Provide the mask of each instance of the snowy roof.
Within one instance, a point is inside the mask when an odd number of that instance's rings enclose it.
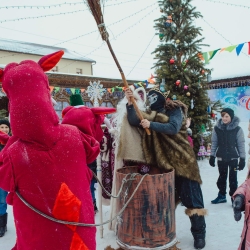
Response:
[[[74,51],[66,49],[66,48],[52,46],[40,44],[32,43],[21,41],[4,39],[0,39],[0,50],[5,51],[9,51],[13,52],[30,54],[35,55],[46,55],[55,52],[59,50],[63,50],[64,54],[63,58],[65,59],[81,61],[95,63],[97,62],[84,56]]]

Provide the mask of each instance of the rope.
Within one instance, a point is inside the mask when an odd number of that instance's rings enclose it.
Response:
[[[22,197],[18,191],[16,191],[16,194],[23,203],[32,210],[38,214],[54,222],[67,225],[71,225],[85,227],[95,227],[104,225],[109,223],[116,219],[117,217],[121,215],[131,200],[134,196],[139,187],[146,176],[148,176],[148,174],[147,174],[143,176],[131,196],[120,211],[118,212],[119,213],[109,220],[102,223],[96,224],[90,224],[75,222],[71,222],[57,219],[50,216],[46,214],[35,208],[31,205]],[[139,174],[134,174],[137,175],[141,175]]]
[[[115,198],[119,198],[120,195],[124,185],[125,185],[126,182],[131,181],[136,179],[134,179],[135,175],[131,173],[130,173],[125,176],[125,178],[123,178],[122,183],[122,184],[118,193],[117,196],[115,196],[110,193],[105,189],[103,185],[98,178],[94,172],[92,170],[93,175],[102,188],[105,193],[110,197]],[[131,176],[131,178],[130,179],[126,179],[130,174]]]

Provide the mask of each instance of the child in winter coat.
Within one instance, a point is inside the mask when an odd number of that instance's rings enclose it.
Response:
[[[241,236],[241,241],[238,250],[246,250],[250,249],[250,233],[249,229],[250,225],[249,212],[250,214],[250,181],[250,157],[248,160],[248,167],[249,169],[246,181],[237,189],[233,196],[234,202],[233,201],[234,217],[237,222],[241,219],[241,212],[245,210],[245,217],[243,230]],[[248,138],[250,138],[250,120],[248,129],[249,131]],[[250,142],[249,145],[249,149],[248,154],[250,154]]]
[[[224,108],[221,112],[222,118],[219,119],[212,133],[211,155],[209,160],[209,164],[213,167],[215,166],[215,158],[217,157],[218,168],[219,172],[219,177],[217,181],[217,185],[219,192],[217,198],[211,201],[212,204],[215,204],[227,202],[226,197],[227,177],[229,168],[229,195],[232,196],[236,190],[238,186],[237,177],[237,170],[243,170],[245,166],[245,143],[244,134],[242,129],[239,125],[239,118],[234,115],[234,111],[229,108]],[[238,158],[240,159],[238,164]]]
[[[7,231],[7,205],[6,198],[8,193],[4,190],[0,188],[0,237],[2,237],[4,236],[6,231]],[[10,134],[10,124],[8,120],[6,119],[1,119],[0,122],[0,131],[6,134]],[[0,151],[4,148],[4,144],[0,144]]]

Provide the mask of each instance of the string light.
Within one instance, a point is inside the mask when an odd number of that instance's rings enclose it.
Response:
[[[129,74],[130,76],[130,74],[134,69],[137,65],[142,57],[145,53],[152,42],[155,36],[155,33],[146,47],[142,54],[137,61],[130,71],[126,76],[126,78]]]
[[[154,5],[158,3],[154,3],[154,4],[149,5],[139,11],[132,14],[111,24],[107,26],[107,28],[120,22],[129,18],[133,16],[135,16],[139,13],[147,9],[148,8],[152,7]],[[95,30],[82,35],[66,40],[63,41],[49,46],[57,46],[57,45],[65,43],[70,41],[75,40],[88,35],[99,31],[97,29]],[[40,50],[44,48],[40,48],[38,49],[27,51],[25,52],[28,53],[35,52]],[[148,13],[142,18],[140,19],[142,20],[148,16],[148,15],[153,12],[151,11]],[[6,56],[0,57],[1,58],[9,57],[14,55],[17,53],[13,53],[13,54]],[[122,32],[121,32],[118,36],[124,33],[126,30]],[[132,27],[138,24],[137,22],[136,24],[135,24],[129,27]],[[153,9],[154,10],[157,8]]]
[[[219,32],[211,25],[202,17],[202,20],[211,28],[224,39],[232,45],[234,44],[232,43]],[[249,58],[250,58],[245,52],[242,52],[243,54]]]
[[[96,48],[90,52],[80,57],[84,58],[90,55],[101,48],[104,44],[104,42],[97,48]],[[154,35],[150,42],[143,53],[139,59],[136,64],[129,73],[129,75],[138,63],[143,55],[144,54],[151,43],[152,42],[155,35]],[[114,40],[122,34],[129,30],[132,26],[133,27],[137,25],[132,25],[127,28],[127,29],[120,33],[116,36],[111,39],[112,40]],[[152,10],[148,13],[142,18],[140,20],[144,19],[146,17],[152,13],[154,10],[158,9],[158,7],[154,9],[153,10],[152,12]],[[68,66],[73,64],[74,63],[78,61],[76,59],[75,61],[70,63],[66,65],[62,68],[60,69],[62,69]],[[74,51],[74,52],[78,53],[75,51]]]
[[[30,6],[25,5],[23,6],[6,6],[0,7],[0,9],[8,9],[15,8],[20,9],[22,8],[27,9],[31,8],[29,9],[41,9],[39,8],[43,9],[57,7],[62,7],[64,5],[72,5],[85,4],[82,2],[77,2],[69,3],[65,2],[63,3],[58,4],[43,6],[34,6],[36,5]]]
[[[211,2],[215,3],[226,4],[226,5],[239,7],[246,8],[250,9],[250,6],[241,5],[237,4],[233,4],[221,1],[209,0],[202,0],[205,1]]]
[[[0,23],[2,23],[14,21],[19,21],[23,20],[34,19],[46,17],[57,16],[61,15],[72,14],[74,13],[86,11],[88,9],[84,9],[82,10],[78,10],[74,11],[66,12],[55,14],[49,14],[40,16],[30,17],[21,18],[11,19],[0,21]]]

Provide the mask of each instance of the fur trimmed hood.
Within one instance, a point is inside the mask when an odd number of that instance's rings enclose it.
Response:
[[[239,126],[240,119],[236,116],[234,116],[234,117],[230,123],[226,126],[225,125],[226,129],[227,130],[232,130],[236,128],[238,126]],[[222,118],[220,118],[217,123],[216,125],[219,129],[223,130],[224,124],[222,121]]]

